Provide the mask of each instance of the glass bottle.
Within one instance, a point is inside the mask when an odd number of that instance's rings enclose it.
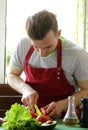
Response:
[[[79,123],[79,119],[76,113],[75,108],[75,97],[73,96],[68,96],[68,106],[67,111],[63,119],[63,123],[67,125],[78,125]]]
[[[81,113],[80,122],[81,127],[83,127],[88,128],[88,97],[85,97],[81,99],[82,103],[82,109]]]

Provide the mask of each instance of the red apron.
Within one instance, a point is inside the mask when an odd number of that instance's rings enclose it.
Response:
[[[46,105],[53,101],[57,101],[63,99],[67,97],[75,92],[74,87],[71,85],[70,85],[65,76],[61,67],[62,59],[62,46],[60,38],[58,41],[57,61],[57,68],[35,68],[29,65],[28,62],[30,58],[32,53],[33,53],[34,49],[33,47],[30,48],[26,56],[24,63],[24,69],[26,76],[26,80],[25,82],[29,84],[30,84],[30,86],[36,90],[39,94],[38,106],[41,107]]]

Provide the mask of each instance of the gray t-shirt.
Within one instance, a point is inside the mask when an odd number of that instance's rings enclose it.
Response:
[[[78,82],[76,81],[81,81],[88,80],[88,53],[86,52],[81,48],[75,44],[74,44],[68,40],[66,39],[64,39],[64,43],[62,43],[62,67],[65,75],[69,83],[74,86],[75,89],[78,89],[78,87],[76,83]],[[25,57],[27,53],[31,46],[31,42],[29,38],[26,38],[22,39],[19,43],[12,56],[10,64],[15,67],[20,68],[24,70],[24,63]],[[28,63],[33,67],[40,68],[53,68],[57,67],[57,51],[53,52],[53,53],[46,57],[41,57],[37,51],[35,49],[32,54]]]

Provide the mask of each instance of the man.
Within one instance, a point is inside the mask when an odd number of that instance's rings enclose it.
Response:
[[[81,98],[84,96],[88,96],[88,53],[71,42],[61,37],[61,31],[58,27],[58,24],[56,18],[54,14],[45,10],[44,10],[35,14],[27,19],[26,26],[27,33],[29,37],[29,38],[22,39],[18,45],[13,55],[11,60],[9,73],[8,76],[8,82],[12,88],[22,94],[22,100],[23,104],[28,105],[34,110],[34,104],[36,103],[40,107],[45,107],[46,109],[47,114],[51,117],[56,119],[57,118],[61,117],[62,113],[67,109],[68,103],[68,96],[70,95],[74,95],[75,97],[75,102],[78,107],[81,103]],[[25,81],[20,77],[23,71],[25,72],[26,77]]]

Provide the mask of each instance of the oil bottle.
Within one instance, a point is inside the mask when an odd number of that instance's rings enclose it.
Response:
[[[67,111],[63,119],[63,123],[66,125],[75,126],[79,124],[80,122],[78,117],[76,113],[75,106],[75,97],[73,96],[68,96],[68,106]]]

